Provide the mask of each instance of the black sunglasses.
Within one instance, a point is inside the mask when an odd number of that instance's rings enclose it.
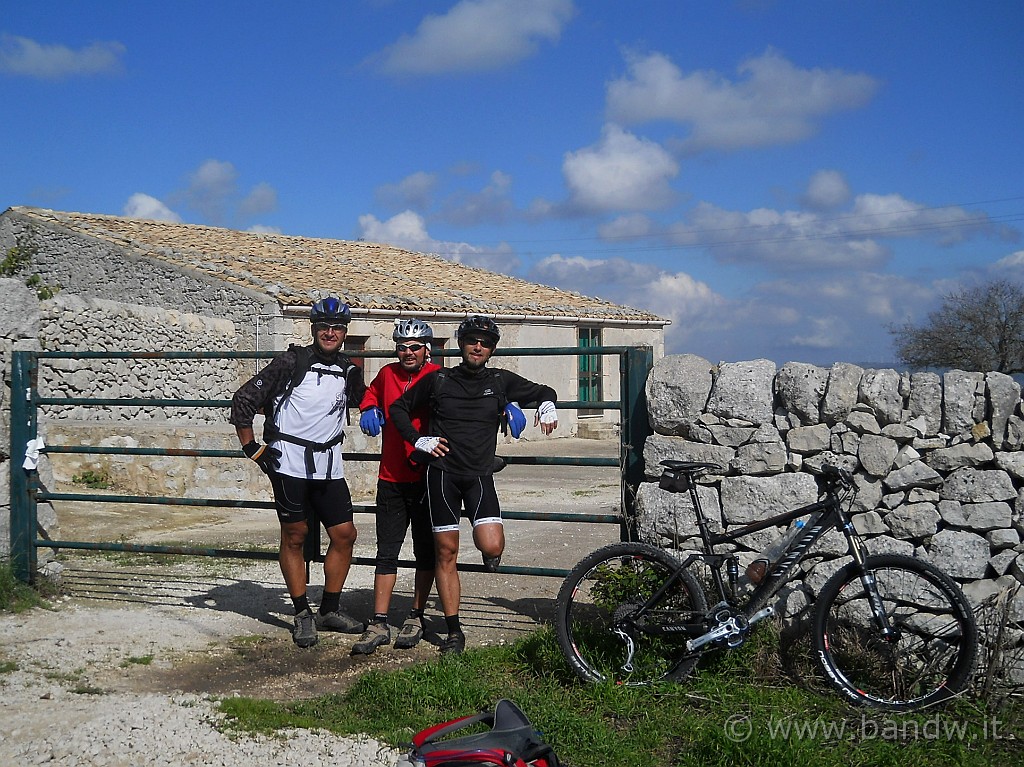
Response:
[[[336,331],[347,330],[347,325],[340,323],[315,323],[313,327],[316,332],[323,332],[327,330],[332,330]]]
[[[417,352],[422,349],[427,345],[419,343],[413,343],[411,344],[396,344],[396,351],[401,352]]]
[[[489,337],[480,337],[473,336],[462,339],[462,343],[467,346],[472,346],[478,344],[486,348],[491,349],[495,348],[497,342],[493,339]]]

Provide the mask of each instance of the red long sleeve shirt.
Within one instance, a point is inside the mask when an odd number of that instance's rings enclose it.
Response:
[[[398,361],[385,366],[368,386],[359,407],[362,412],[371,407],[379,407],[385,414],[385,422],[382,432],[382,456],[379,467],[379,478],[386,481],[407,483],[420,481],[424,476],[422,467],[411,464],[409,457],[414,450],[413,446],[405,441],[393,423],[390,414],[390,405],[421,378],[428,373],[441,368],[436,363],[428,362],[417,372],[411,374],[404,370]],[[425,409],[413,414],[412,418],[415,428],[422,431],[429,416],[429,411]]]

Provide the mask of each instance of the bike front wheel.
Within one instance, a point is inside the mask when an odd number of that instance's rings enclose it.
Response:
[[[701,623],[707,610],[705,595],[695,578],[685,570],[676,574],[680,562],[663,550],[641,543],[618,543],[595,551],[579,562],[562,583],[557,600],[556,627],[559,646],[577,676],[587,682],[609,681],[622,684],[639,685],[679,679],[689,674],[698,661],[697,655],[686,650],[687,635],[682,626]],[[675,579],[661,598],[641,612],[649,599],[674,575]]]
[[[968,687],[978,649],[977,629],[973,613],[961,590],[949,577],[925,561],[901,555],[868,556],[863,571],[854,564],[846,566],[826,582],[819,595],[814,611],[813,624],[816,655],[828,682],[853,703],[892,710],[912,710],[943,701]],[[877,609],[872,606],[872,590],[878,594]],[[884,622],[890,630],[887,635],[881,630]]]

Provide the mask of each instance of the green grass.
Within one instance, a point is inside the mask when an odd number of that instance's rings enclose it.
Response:
[[[0,611],[20,613],[37,606],[44,606],[44,598],[40,591],[33,587],[18,580],[15,576],[9,562],[5,560],[0,560]]]
[[[121,665],[123,667],[128,667],[132,665],[141,665],[146,666],[151,665],[154,659],[154,655],[150,654],[149,655],[137,656],[130,656],[123,661]]]
[[[769,650],[774,636],[754,641],[706,667],[683,684],[644,688],[582,685],[576,682],[562,659],[550,629],[544,629],[511,646],[476,650],[399,671],[365,673],[347,693],[288,703],[242,698],[225,699],[219,704],[231,728],[267,734],[286,727],[324,728],[340,734],[368,734],[394,746],[409,743],[413,734],[430,725],[493,706],[502,697],[516,701],[570,767],[611,764],[632,767],[666,767],[740,765],[906,766],[989,765],[1018,754],[1024,732],[1024,705],[1005,705],[995,713],[969,701],[913,715],[898,715],[850,707],[834,694],[816,692],[779,674],[780,659]]]

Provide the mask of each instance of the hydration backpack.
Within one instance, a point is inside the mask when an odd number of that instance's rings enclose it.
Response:
[[[399,760],[397,767],[562,767],[551,746],[544,742],[541,735],[517,705],[503,698],[496,705],[493,713],[484,712],[459,718],[432,726],[414,736],[411,750],[405,758]],[[491,726],[489,731],[458,737],[448,737],[464,729],[482,723]]]

